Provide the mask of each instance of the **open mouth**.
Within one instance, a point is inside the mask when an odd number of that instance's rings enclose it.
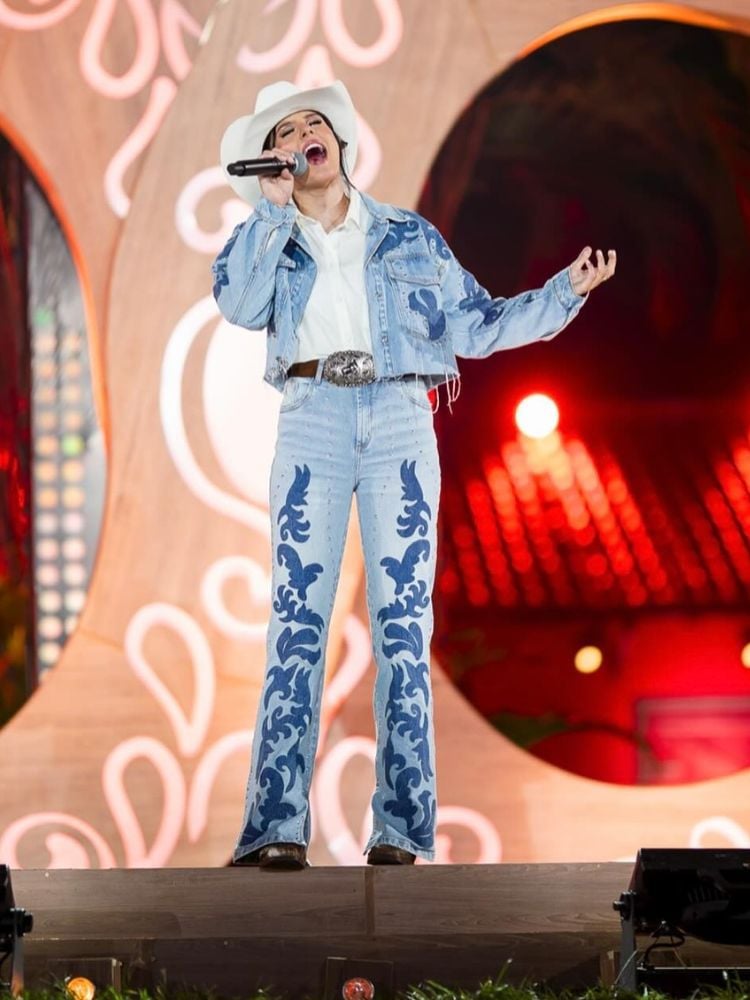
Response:
[[[312,165],[318,165],[324,163],[327,158],[327,152],[325,148],[321,143],[314,142],[305,148],[304,153],[308,161]]]

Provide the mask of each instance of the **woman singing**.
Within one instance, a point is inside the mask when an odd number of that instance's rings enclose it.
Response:
[[[270,485],[272,537],[272,609],[268,628],[266,673],[257,716],[245,815],[233,862],[276,868],[304,868],[310,832],[309,792],[316,749],[328,627],[336,591],[352,497],[356,493],[366,571],[367,595],[376,672],[374,711],[377,739],[372,833],[366,848],[369,864],[412,864],[416,857],[434,859],[436,788],[429,657],[440,472],[429,389],[445,384],[451,402],[458,379],[457,356],[476,358],[555,336],[578,313],[589,291],[615,273],[615,253],[585,248],[575,261],[537,289],[509,298],[492,298],[457,261],[439,232],[419,214],[376,201],[356,189],[348,178],[357,156],[356,114],[345,86],[340,82],[307,91],[283,81],[260,90],[254,113],[232,122],[222,141],[222,164],[266,155],[293,162],[293,153],[303,153],[309,167],[304,174],[229,178],[229,183],[255,210],[233,233],[213,264],[214,293],[221,312],[231,323],[267,333],[266,381],[283,392]]]

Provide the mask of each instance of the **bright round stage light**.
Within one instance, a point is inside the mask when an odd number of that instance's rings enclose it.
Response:
[[[742,665],[745,669],[750,669],[750,643],[746,643],[743,647],[741,651],[740,657]]]
[[[95,997],[96,991],[94,983],[86,977],[80,976],[69,978],[66,982],[66,989],[69,995],[75,1000],[91,1000]]]
[[[534,393],[524,398],[518,405],[515,412],[515,422],[521,433],[528,437],[538,439],[544,438],[555,431],[559,423],[559,410],[553,399],[543,393]]]
[[[574,664],[577,671],[584,674],[590,674],[595,672],[601,667],[603,660],[603,654],[600,648],[591,645],[580,648],[575,655]]]

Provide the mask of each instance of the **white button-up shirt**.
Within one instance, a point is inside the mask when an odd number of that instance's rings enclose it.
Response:
[[[316,279],[298,329],[298,349],[294,361],[303,361],[325,357],[338,350],[359,350],[373,353],[364,276],[365,237],[370,223],[370,214],[357,190],[351,187],[349,206],[344,220],[328,233],[318,221],[297,211],[296,220],[317,267]]]

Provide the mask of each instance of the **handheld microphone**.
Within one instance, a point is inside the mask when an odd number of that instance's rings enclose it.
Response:
[[[227,164],[227,172],[232,176],[255,176],[264,175],[279,176],[284,169],[289,169],[293,176],[300,176],[308,171],[309,165],[305,155],[299,152],[288,154],[294,160],[293,164],[276,157],[240,160]]]

